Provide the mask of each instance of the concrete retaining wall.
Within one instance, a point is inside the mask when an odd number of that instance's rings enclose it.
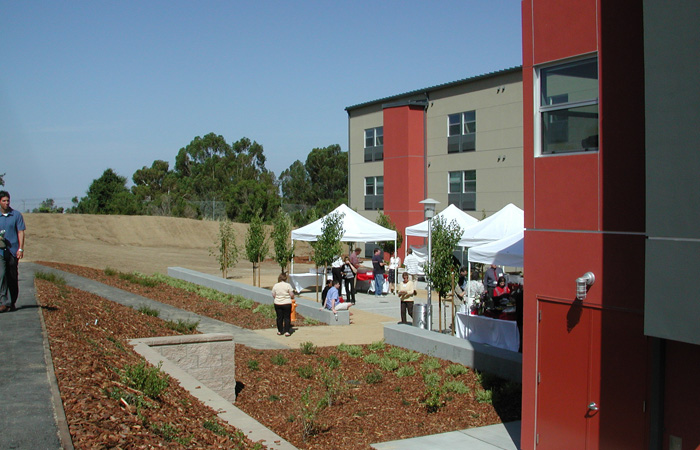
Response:
[[[273,299],[269,290],[207,274],[180,267],[168,267],[168,274],[169,276],[202,286],[214,289],[221,292],[234,295],[240,295],[261,304],[273,304]],[[335,317],[332,312],[325,310],[321,310],[318,303],[297,297],[296,302],[296,311],[306,318],[313,319],[326,324],[333,326],[350,324],[350,317],[348,311],[339,311]]]
[[[473,343],[467,340],[411,326],[390,324],[384,326],[384,338],[386,343],[430,355],[464,365],[471,368],[496,375],[507,380],[522,382],[522,354],[478,343]]]

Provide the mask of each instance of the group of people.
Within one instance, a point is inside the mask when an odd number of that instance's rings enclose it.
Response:
[[[392,252],[388,264],[384,259],[384,252],[379,248],[375,248],[372,263],[376,297],[382,296],[386,270],[389,270],[388,282],[390,293],[400,296],[400,324],[408,324],[407,316],[413,317],[414,298],[417,294],[416,281],[418,275],[422,273],[420,261],[409,248],[405,263],[406,271],[401,274],[401,282],[396,284],[395,275],[401,263],[401,259]],[[357,248],[349,255],[335,260],[331,268],[332,278],[327,281],[322,293],[322,308],[334,312],[348,310],[356,303],[355,281],[361,265],[360,257],[361,249]],[[278,334],[289,336],[291,329],[289,316],[294,295],[293,288],[286,282],[287,276],[283,272],[272,290],[277,316]],[[479,294],[484,291],[487,296],[497,302],[511,295],[503,269],[493,263],[484,273],[483,281],[470,281],[479,285],[477,290],[472,284],[472,293]],[[455,293],[459,299],[464,300],[469,289],[468,268],[462,265]],[[341,298],[341,283],[345,284],[346,299]]]
[[[24,240],[26,227],[21,213],[10,207],[10,193],[4,190],[0,192],[0,251],[3,255],[0,259],[0,313],[15,311],[19,292],[18,264],[24,255]]]

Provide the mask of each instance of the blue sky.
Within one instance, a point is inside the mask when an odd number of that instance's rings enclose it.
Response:
[[[311,149],[339,143],[347,151],[347,106],[522,64],[520,0],[372,1],[62,1],[0,1],[0,169],[16,209],[31,209],[47,198],[54,198],[59,205],[69,206],[72,196],[83,197],[91,182],[109,167],[130,181],[134,172],[158,159],[169,161],[172,169],[177,152],[195,137],[212,132],[223,135],[231,143],[245,136],[263,145],[268,168],[278,175],[297,159],[304,161]]]

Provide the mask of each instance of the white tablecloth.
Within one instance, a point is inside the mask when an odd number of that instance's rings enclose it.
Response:
[[[289,282],[292,286],[296,293],[300,293],[303,289],[316,286],[317,281],[321,287],[325,286],[325,282],[323,274],[307,273],[303,273],[299,274],[289,274]]]
[[[508,350],[518,352],[520,344],[520,337],[516,322],[494,319],[482,316],[476,316],[465,313],[457,313],[455,319],[457,336],[474,342],[483,343]]]

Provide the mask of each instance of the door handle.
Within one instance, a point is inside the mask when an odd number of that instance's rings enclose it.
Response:
[[[592,402],[588,405],[588,409],[591,411],[597,411],[599,410],[599,406],[594,402]]]

